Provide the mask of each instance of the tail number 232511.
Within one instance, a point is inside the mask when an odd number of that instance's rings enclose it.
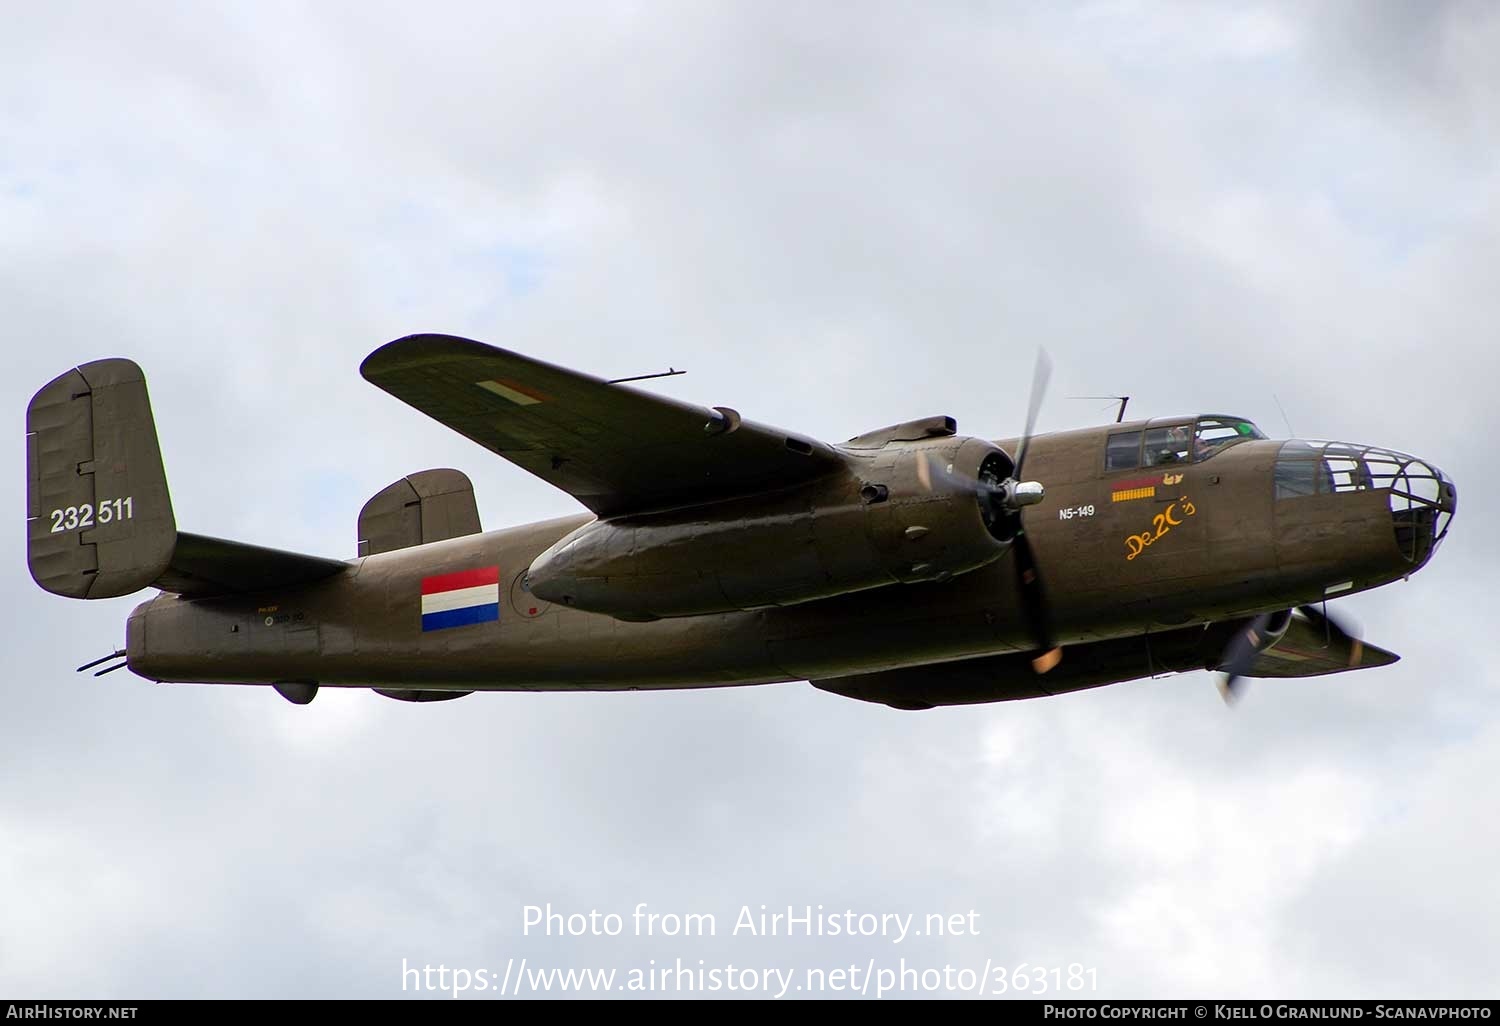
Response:
[[[133,497],[127,496],[100,501],[97,506],[89,503],[51,510],[51,533],[85,529],[100,525],[105,525],[118,520],[128,520],[133,518]]]

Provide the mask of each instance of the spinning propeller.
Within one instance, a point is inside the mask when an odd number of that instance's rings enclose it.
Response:
[[[1032,548],[1021,518],[1021,509],[1040,501],[1044,495],[1043,485],[1036,482],[1026,482],[1022,475],[1040,407],[1051,372],[1051,363],[1044,350],[1038,351],[1025,430],[1019,444],[1012,485],[1007,497],[1017,519],[1017,532],[1013,543],[1022,607],[1039,654],[1033,658],[1032,664],[1036,673],[1043,674],[1055,667],[1062,659],[1062,651],[1055,641],[1051,625],[1050,609]]]
[[[1035,368],[1024,434],[1020,437],[1014,468],[1010,476],[1002,479],[991,469],[983,466],[975,479],[959,478],[950,470],[928,461],[918,465],[924,482],[930,486],[932,477],[939,477],[960,485],[976,494],[989,523],[1014,517],[1015,529],[1012,544],[1022,611],[1038,654],[1031,661],[1037,674],[1047,673],[1061,661],[1062,651],[1054,639],[1049,605],[1034,554],[1021,517],[1023,509],[1044,499],[1045,490],[1042,483],[1024,480],[1022,474],[1041,405],[1051,373],[1051,362],[1044,350],[1039,350]]]

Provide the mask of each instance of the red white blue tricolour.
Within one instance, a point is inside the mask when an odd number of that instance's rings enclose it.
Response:
[[[422,632],[424,632],[499,620],[499,567],[493,566],[422,578],[421,585]]]

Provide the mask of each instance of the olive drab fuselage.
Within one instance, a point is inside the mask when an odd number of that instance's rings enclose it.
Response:
[[[941,581],[890,584],[829,598],[640,621],[544,601],[528,590],[527,568],[557,542],[598,522],[586,514],[359,558],[349,573],[300,590],[191,601],[164,595],[140,606],[130,617],[127,648],[132,669],[155,680],[310,683],[419,689],[495,690],[644,689],[827,679],[1023,651],[1031,645],[1021,620],[1007,554]],[[1058,640],[1069,647],[1239,618],[1372,588],[1407,576],[1421,565],[1399,547],[1387,495],[1372,489],[1277,499],[1274,475],[1284,442],[1250,438],[1201,461],[1108,471],[1104,464],[1105,438],[1143,425],[1126,424],[1035,437],[1027,468],[1048,487],[1045,501],[1028,511],[1026,523],[1056,611]],[[870,509],[843,481],[656,518],[656,528],[676,535],[660,545],[661,565],[640,567],[622,588],[650,592],[654,579],[688,574],[727,605],[758,560],[805,548],[810,577],[818,574],[819,510],[829,508],[831,544],[848,548],[889,544],[845,517]],[[422,580],[490,565],[498,568],[498,619],[449,629],[422,630]],[[1015,682],[996,680],[993,699],[1035,695],[1038,684],[1027,670]],[[782,579],[798,572],[766,565],[764,577]],[[691,564],[672,561],[706,538]],[[1126,669],[1138,677],[1153,670],[1135,658]],[[1055,673],[1065,684],[1071,653]]]

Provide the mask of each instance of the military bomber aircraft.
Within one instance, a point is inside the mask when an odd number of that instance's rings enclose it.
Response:
[[[1242,677],[1305,677],[1391,663],[1397,656],[1357,639],[1326,612],[1327,601],[1409,577],[1433,556],[1457,507],[1453,482],[1429,462],[1375,446],[1269,438],[1247,419],[1224,415],[1172,417],[1032,435],[1048,367],[1040,360],[1024,434],[998,442],[959,434],[952,417],[934,416],[869,431],[836,445],[750,421],[728,407],[700,408],[461,338],[424,333],[378,348],[360,367],[367,381],[578,499],[587,513],[484,533],[469,478],[452,468],[414,472],[379,492],[360,511],[353,559],[303,555],[178,530],[143,375],[129,359],[105,359],[68,370],[36,393],[27,412],[28,564],[38,585],[57,595],[94,600],[159,589],[128,616],[125,648],[79,669],[126,667],[153,682],[268,684],[293,703],[312,702],[320,687],[360,687],[409,703],[450,699],[481,691],[589,691],[712,687],[807,680],[823,691],[906,709],[1040,697],[1178,671],[1221,670],[1227,697]]]

